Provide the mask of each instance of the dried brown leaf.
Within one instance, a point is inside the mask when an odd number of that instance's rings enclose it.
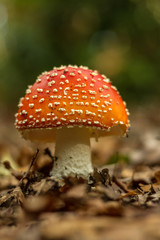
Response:
[[[10,191],[5,195],[0,198],[0,206],[3,207],[15,206],[22,205],[22,204],[24,200],[24,196],[22,192],[22,191],[19,186],[14,189]]]

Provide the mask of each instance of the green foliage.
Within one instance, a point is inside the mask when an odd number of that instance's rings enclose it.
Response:
[[[131,161],[130,160],[129,157],[121,154],[115,153],[117,154],[112,155],[108,162],[106,163],[109,164],[115,164],[119,162],[123,162],[127,164]]]
[[[28,84],[32,84],[35,80],[36,76],[45,70],[50,70],[53,66],[57,66],[67,64],[88,65],[89,67],[97,69],[111,78],[113,82],[118,88],[123,97],[127,102],[144,101],[159,97],[160,89],[159,79],[160,71],[159,65],[160,59],[160,2],[156,0],[151,1],[147,0],[142,1],[138,0],[104,0],[60,1],[56,0],[52,1],[40,0],[29,1],[15,0],[2,0],[0,4],[0,101],[4,103],[14,103],[18,101],[19,97],[24,95],[25,90]]]

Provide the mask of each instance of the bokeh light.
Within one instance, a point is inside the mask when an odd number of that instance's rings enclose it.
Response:
[[[23,96],[27,85],[32,84],[40,73],[45,70],[50,70],[53,66],[68,65],[66,64],[88,65],[90,68],[97,69],[108,76],[118,88],[124,99],[130,104],[147,102],[151,100],[159,100],[160,88],[159,80],[160,70],[159,66],[160,58],[160,4],[159,0],[146,0],[142,1],[138,0],[108,0],[64,1],[55,0],[51,1],[40,0],[30,1],[14,0],[10,1],[6,0],[1,0],[0,7],[0,106],[6,106],[11,105],[15,110],[19,97]]]

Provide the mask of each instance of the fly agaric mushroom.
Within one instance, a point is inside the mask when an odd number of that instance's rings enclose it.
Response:
[[[47,142],[56,141],[55,153],[57,160],[54,165],[51,174],[57,178],[62,178],[68,176],[76,176],[86,178],[94,171],[91,162],[90,136],[123,135],[127,132],[129,125],[128,114],[129,114],[121,97],[115,88],[107,77],[87,68],[82,66],[78,67],[69,65],[70,66],[62,66],[47,72],[43,72],[37,79],[35,83],[27,89],[25,97],[20,99],[18,112],[16,115],[16,127],[25,139],[29,139],[32,141],[43,141]]]

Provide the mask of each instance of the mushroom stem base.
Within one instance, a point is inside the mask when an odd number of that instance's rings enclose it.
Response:
[[[89,175],[89,174],[93,172],[93,169],[91,161],[90,139],[90,134],[88,128],[83,128],[76,127],[72,128],[64,128],[57,130],[56,137],[56,142],[55,155],[57,159],[54,164],[54,166],[50,174],[56,178],[61,179],[64,177],[71,176],[83,177],[82,178],[88,179]]]

